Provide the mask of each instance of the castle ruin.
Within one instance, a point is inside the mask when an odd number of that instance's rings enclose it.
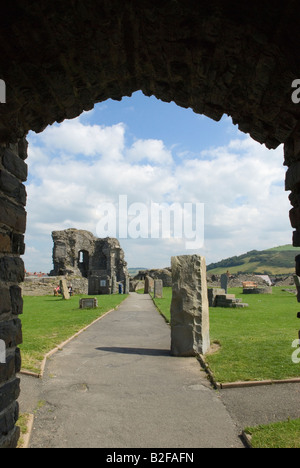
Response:
[[[118,240],[112,238],[98,239],[91,232],[74,229],[52,232],[52,236],[54,244],[53,251],[53,259],[54,269],[50,272],[51,276],[58,276],[81,277],[88,279],[88,294],[93,295],[110,294],[114,294],[118,292],[118,285],[121,283],[126,294],[129,290],[129,276],[124,253]]]

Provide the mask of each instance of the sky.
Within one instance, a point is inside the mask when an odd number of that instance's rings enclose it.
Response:
[[[217,122],[171,103],[166,103],[138,92],[120,102],[109,100],[96,105],[92,111],[82,113],[78,118],[50,126],[41,134],[29,133],[29,176],[26,184],[28,197],[27,206],[28,215],[26,239],[25,268],[31,272],[38,271],[49,272],[52,268],[52,231],[73,228],[88,230],[98,237],[116,233],[130,268],[162,268],[170,265],[172,256],[196,254],[203,255],[208,264],[253,250],[260,250],[291,243],[292,233],[288,214],[290,206],[284,184],[286,169],[283,165],[283,147],[273,150],[269,150],[239,131],[228,116]],[[154,225],[152,206],[169,207],[175,203],[180,212],[170,216],[170,227],[158,225],[156,236],[151,230]],[[175,229],[175,218],[177,225],[181,223],[181,232]]]

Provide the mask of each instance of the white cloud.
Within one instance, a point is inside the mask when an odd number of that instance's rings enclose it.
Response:
[[[56,124],[46,129],[41,136],[41,140],[52,152],[61,151],[68,154],[75,155],[93,156],[100,155],[104,158],[108,157],[116,161],[122,158],[122,153],[124,149],[124,143],[125,125],[122,123],[108,127],[97,125],[85,125],[81,123],[80,117],[70,121],[65,121],[59,126]]]
[[[171,152],[165,148],[163,141],[159,140],[155,140],[137,140],[127,152],[127,156],[131,162],[147,161],[156,165],[168,165],[172,164],[173,160]]]
[[[96,227],[99,220],[99,206],[104,202],[118,203],[119,195],[127,195],[129,204],[136,202],[147,203],[154,202],[205,203],[205,246],[199,253],[206,255],[208,263],[250,250],[270,247],[291,241],[291,230],[288,219],[289,202],[283,186],[284,173],[282,148],[271,152],[248,137],[234,138],[225,146],[205,149],[197,155],[186,152],[185,157],[176,162],[172,152],[174,148],[167,148],[162,140],[137,140],[130,146],[126,145],[126,126],[122,123],[111,126],[89,125],[85,118],[84,123],[78,118],[49,128],[39,136],[31,134],[29,152],[28,212],[27,253],[25,260],[31,270],[39,269],[37,265],[31,267],[31,262],[38,262],[37,253],[33,248],[40,252],[42,266],[48,265],[50,271],[52,250],[51,231],[73,227],[90,230],[96,234]],[[135,240],[122,241],[130,266],[162,267],[170,264],[170,256],[185,253],[184,241],[141,239]]]

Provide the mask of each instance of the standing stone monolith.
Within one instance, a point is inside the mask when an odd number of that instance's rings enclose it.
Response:
[[[208,302],[205,258],[198,255],[182,256],[172,258],[172,281],[173,285],[172,292],[171,315],[171,351],[172,355],[180,357],[189,357],[207,353],[210,347],[209,324],[209,307]]]
[[[228,275],[226,274],[222,274],[221,277],[221,290],[222,288],[225,292],[226,295],[228,292]]]
[[[60,288],[63,299],[68,300],[70,299],[70,295],[69,292],[67,285],[66,279],[64,278],[60,280]]]
[[[154,298],[163,298],[163,281],[158,279],[159,280],[154,280]]]
[[[150,276],[146,276],[145,279],[145,285],[144,292],[145,294],[149,294],[153,292],[154,290],[154,280]]]

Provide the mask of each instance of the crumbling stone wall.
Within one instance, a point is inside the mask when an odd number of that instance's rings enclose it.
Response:
[[[22,294],[24,296],[44,296],[53,295],[55,288],[60,285],[61,276],[59,277],[31,278],[25,278],[25,282],[21,284]],[[65,278],[68,286],[72,286],[73,293],[76,295],[79,294],[88,294],[88,279],[84,278],[76,277],[72,276],[70,277],[66,276]]]
[[[15,425],[19,411],[17,400],[20,391],[19,386],[19,380],[15,375],[20,371],[21,365],[20,351],[18,347],[22,341],[21,322],[18,315],[22,313],[23,301],[19,285],[24,279],[24,265],[20,257],[24,252],[24,235],[26,224],[26,213],[24,208],[26,201],[26,193],[23,183],[27,177],[27,166],[25,162],[27,155],[27,144],[25,140],[20,140],[19,144],[2,145],[0,149],[0,341],[5,342],[6,352],[6,363],[0,363],[0,447],[8,447],[15,446],[19,436],[19,432]]]
[[[117,283],[122,282],[126,292],[129,292],[129,276],[125,259],[125,255],[118,240],[112,238],[98,239],[91,232],[74,229],[69,229],[61,231],[54,231],[52,235],[54,243],[53,252],[53,260],[54,268],[50,275],[55,276],[62,276],[69,275],[69,282],[71,277],[86,277],[89,281],[89,294],[109,294],[117,292]],[[105,286],[100,286],[100,281],[105,281]]]

